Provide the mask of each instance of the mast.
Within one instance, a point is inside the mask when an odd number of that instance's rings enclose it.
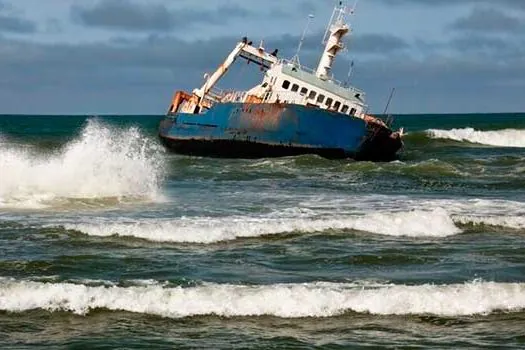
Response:
[[[323,40],[323,44],[326,44],[318,66],[316,72],[317,77],[324,80],[328,79],[333,65],[334,60],[339,51],[340,51],[344,48],[344,44],[342,41],[343,37],[350,31],[349,25],[345,23],[345,16],[348,10],[346,5],[343,5],[343,1],[339,1],[339,5],[335,7],[325,33]]]

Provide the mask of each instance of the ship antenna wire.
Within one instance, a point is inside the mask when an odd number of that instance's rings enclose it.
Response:
[[[311,21],[314,17],[314,15],[309,13],[307,23],[301,37],[296,53],[292,58],[291,61],[296,64],[300,66],[299,55],[301,49],[306,35]]]
[[[391,90],[389,98],[385,107],[385,109],[383,113],[383,115],[386,115],[387,112],[390,105],[390,104],[395,92],[395,87]],[[393,119],[390,114],[387,118],[387,125],[391,124],[393,120],[391,119]]]
[[[349,71],[347,75],[347,78],[344,84],[344,87],[348,87],[350,83],[350,80],[352,76],[354,68],[354,60],[352,60],[350,64]]]

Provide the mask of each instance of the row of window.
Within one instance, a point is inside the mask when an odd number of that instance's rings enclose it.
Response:
[[[331,108],[342,113],[347,113],[349,109],[349,105],[343,105],[341,109],[341,101],[335,101],[335,104],[332,98],[328,98],[325,100],[326,96],[322,94],[317,95],[316,91],[312,90],[308,93],[308,89],[306,87],[302,87],[299,92],[302,97],[308,95],[308,99],[312,100],[316,99],[316,102],[320,104],[324,104],[327,108]],[[288,90],[291,84],[289,80],[284,80],[282,86],[283,89]],[[290,91],[295,92],[299,91],[299,85],[294,83],[291,87]],[[352,108],[349,114],[354,115],[357,109]]]

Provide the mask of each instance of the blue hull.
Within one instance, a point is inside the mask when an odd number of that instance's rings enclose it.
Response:
[[[362,119],[324,110],[298,105],[278,104],[223,103],[215,105],[204,114],[190,114],[178,113],[167,117],[160,123],[159,134],[161,139],[166,146],[175,152],[183,154],[232,158],[254,158],[286,156],[304,154],[316,154],[329,158],[351,158],[363,160],[393,160],[402,145],[400,138],[393,137],[391,130],[383,126],[368,123]]]

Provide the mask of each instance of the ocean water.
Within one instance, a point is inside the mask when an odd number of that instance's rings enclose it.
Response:
[[[75,116],[0,116],[0,348],[106,348],[238,348],[337,349],[357,347],[488,348],[525,348],[525,114],[479,115],[409,115],[396,117],[396,125],[406,128],[405,148],[398,162],[379,163],[328,160],[315,156],[251,160],[228,160],[178,156],[165,151],[155,135],[160,116],[79,117]]]

